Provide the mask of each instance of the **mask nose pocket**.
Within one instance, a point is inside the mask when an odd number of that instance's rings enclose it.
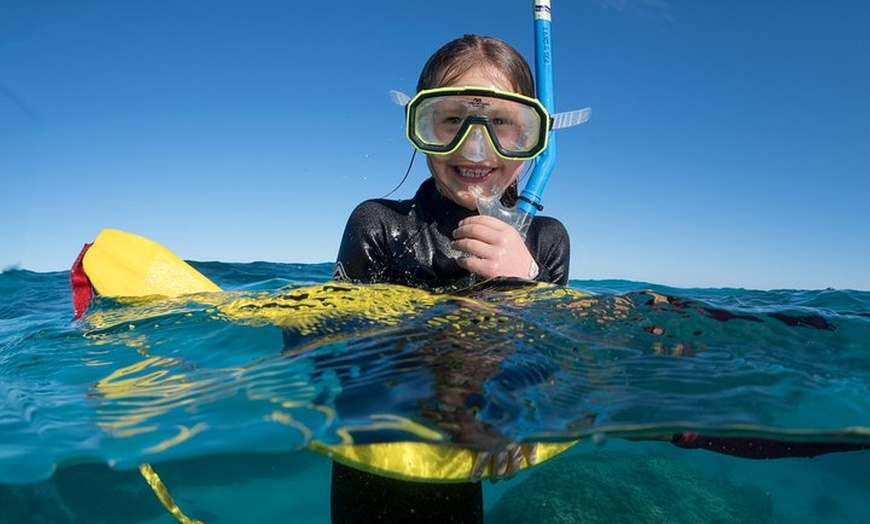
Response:
[[[484,131],[480,125],[474,125],[464,140],[461,149],[461,155],[468,160],[474,162],[480,162],[486,159],[488,155],[487,146],[488,148],[487,140],[484,135]]]

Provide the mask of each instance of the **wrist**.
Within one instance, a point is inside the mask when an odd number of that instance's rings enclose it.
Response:
[[[534,259],[532,259],[531,262],[528,275],[529,279],[533,280],[537,278],[540,273],[540,269],[538,265]]]

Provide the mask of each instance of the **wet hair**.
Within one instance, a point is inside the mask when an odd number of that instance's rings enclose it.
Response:
[[[502,74],[512,85],[515,92],[534,98],[535,96],[534,82],[530,66],[523,56],[511,45],[497,38],[474,35],[465,35],[445,44],[432,55],[424,66],[417,83],[417,91],[449,85],[473,68],[483,65],[490,67]]]
[[[473,68],[482,66],[489,67],[501,74],[509,81],[515,92],[532,98],[536,96],[533,76],[528,62],[514,47],[502,40],[492,37],[467,34],[445,44],[432,55],[424,66],[417,83],[417,92],[449,85]],[[501,201],[506,206],[513,206],[518,198],[517,182],[507,188],[502,196]]]

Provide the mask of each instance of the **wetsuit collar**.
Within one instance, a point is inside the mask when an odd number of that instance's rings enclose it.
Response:
[[[447,236],[452,236],[452,231],[458,226],[458,222],[468,217],[479,214],[476,210],[469,210],[460,206],[439,192],[433,178],[430,178],[423,182],[417,192],[415,198],[421,207],[427,218],[431,218]]]

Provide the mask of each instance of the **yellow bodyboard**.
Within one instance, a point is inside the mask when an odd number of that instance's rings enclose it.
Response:
[[[173,296],[203,292],[219,292],[220,288],[199,272],[163,246],[146,238],[114,229],[104,229],[97,237],[83,258],[83,267],[94,289],[103,296],[116,297],[158,295]]]
[[[218,286],[163,246],[144,237],[113,229],[105,229],[97,237],[83,258],[83,267],[93,287],[100,295],[112,297],[159,295],[170,296],[221,291]],[[471,450],[443,445],[413,442],[328,445],[316,441],[309,444],[310,449],[349,466],[394,478],[433,482],[462,482],[470,479],[476,454]],[[539,443],[536,451],[539,464],[565,451],[577,442],[573,441],[560,443]],[[483,477],[490,476],[488,470]]]

